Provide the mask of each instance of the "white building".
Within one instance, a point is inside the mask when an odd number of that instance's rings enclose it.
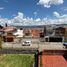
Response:
[[[13,34],[17,37],[23,37],[24,36],[23,31],[24,30],[17,29],[17,30],[18,31]]]

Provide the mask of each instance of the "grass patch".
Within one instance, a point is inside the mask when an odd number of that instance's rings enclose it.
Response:
[[[0,58],[0,67],[33,67],[33,57],[34,59],[33,55],[29,54],[4,54],[6,55],[1,55]]]

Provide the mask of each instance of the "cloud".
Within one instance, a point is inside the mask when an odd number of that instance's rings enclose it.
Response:
[[[54,16],[59,17],[60,16],[58,12],[54,11],[56,12],[53,12]]]
[[[13,25],[17,24],[15,25],[22,25],[20,26],[25,25],[41,25],[54,24],[67,24],[66,21],[67,23],[67,16],[65,15],[61,15],[57,12],[55,10],[54,15],[54,16],[59,17],[57,19],[53,19],[47,18],[47,17],[42,19],[40,18],[32,19],[34,18],[25,17],[23,13],[19,12],[18,11],[18,15],[12,19],[11,18]]]
[[[36,19],[37,14],[38,15],[37,11],[33,13]]]
[[[67,24],[67,16],[62,18],[51,19],[46,17],[41,19],[42,18],[38,18],[34,19],[33,18],[25,17],[23,13],[19,12],[18,11],[17,17],[16,15],[13,19],[9,19],[0,17],[0,23],[1,25],[5,25],[6,22],[8,25],[20,26],[29,25],[29,26],[32,25],[43,25],[56,24]],[[61,15],[56,12],[53,12],[57,15],[55,16],[59,16]]]
[[[34,21],[42,21],[40,20],[42,19],[38,18]]]
[[[0,7],[0,10],[3,10],[4,8],[5,7]]]
[[[24,14],[20,12],[18,12],[17,18],[21,18],[21,20],[24,16]]]
[[[5,23],[8,23],[8,19],[4,18],[1,18],[0,16],[0,23],[1,25],[5,25]]]
[[[62,0],[38,0],[40,1],[36,4],[38,5],[42,5],[47,8],[50,8],[52,4],[53,5],[58,5],[63,4],[64,1]]]
[[[35,15],[37,15],[37,12],[32,13]]]
[[[58,18],[62,18],[67,17],[67,15],[66,14],[62,15],[61,16],[58,12],[54,11],[56,12],[53,12],[53,15]]]
[[[50,0],[38,0],[40,1],[36,4],[40,5],[44,5],[42,6],[49,8],[51,6],[49,4]]]
[[[24,14],[20,12],[18,12],[18,14],[15,18],[14,16],[13,22],[22,22],[23,20]]]
[[[64,4],[62,3],[65,1],[62,0],[50,0],[50,3],[56,5]]]

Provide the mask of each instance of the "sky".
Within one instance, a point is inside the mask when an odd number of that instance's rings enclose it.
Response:
[[[53,24],[67,24],[67,0],[0,0],[0,24],[4,25],[2,24],[8,23],[9,25],[13,24],[14,25],[38,25]]]

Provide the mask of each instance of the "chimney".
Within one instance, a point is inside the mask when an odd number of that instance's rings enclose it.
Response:
[[[6,28],[8,26],[6,22],[5,25]]]

